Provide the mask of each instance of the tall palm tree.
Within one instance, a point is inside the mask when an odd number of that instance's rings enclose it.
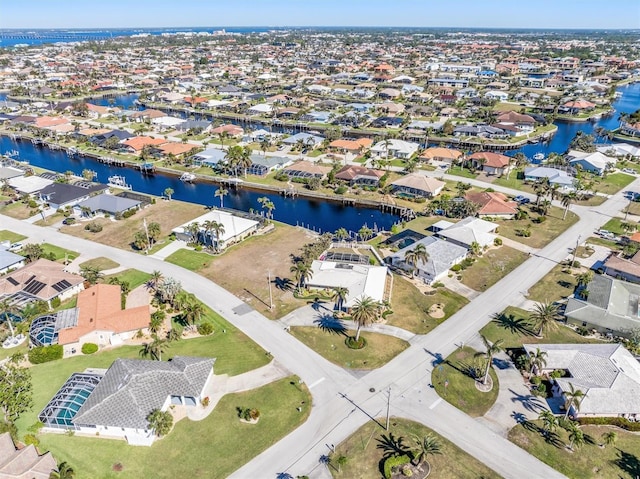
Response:
[[[568,383],[569,385],[569,391],[563,391],[565,398],[565,404],[564,404],[566,412],[564,418],[567,419],[571,408],[573,407],[578,412],[582,401],[586,395],[582,390],[576,389],[572,383]]]
[[[167,341],[159,338],[155,333],[152,337],[153,337],[153,341],[148,343],[144,343],[140,351],[140,355],[145,358],[150,358],[154,360],[161,361],[161,356],[165,351],[168,346]]]
[[[57,470],[51,472],[49,478],[52,479],[73,479],[75,476],[75,472],[71,466],[66,462],[62,462],[57,465]]]
[[[219,196],[220,198],[220,208],[224,208],[224,197],[229,194],[229,190],[227,190],[222,187],[219,187],[213,195],[214,196]]]
[[[186,232],[190,235],[193,243],[198,244],[199,244],[200,240],[200,231],[201,225],[197,221],[191,223],[185,227]]]
[[[274,204],[269,198],[265,196],[258,199],[258,202],[261,204],[262,208],[267,210],[267,215],[266,213],[267,218],[272,218],[272,212],[275,208]]]
[[[530,313],[530,318],[538,328],[537,337],[542,338],[545,330],[549,330],[557,327],[557,322],[561,317],[556,304],[547,302],[542,303],[536,303]]]
[[[571,192],[564,194],[561,201],[562,202],[562,206],[565,208],[563,214],[563,220],[565,220],[569,209],[571,205],[571,204],[575,202],[577,198],[577,194],[575,191],[571,191]]]
[[[220,251],[224,241],[220,238],[224,235],[225,231],[225,227],[222,223],[213,221],[211,225],[210,224],[210,229],[211,233],[215,236],[215,247],[216,251]]]
[[[406,264],[410,265],[412,269],[412,274],[414,276],[420,262],[427,263],[429,256],[427,252],[424,244],[418,243],[411,249],[405,252],[404,256],[404,260]]]
[[[162,272],[158,270],[154,270],[151,274],[150,278],[147,282],[147,287],[155,292],[157,292],[159,286],[162,282],[164,278],[163,274]]]
[[[149,329],[153,334],[157,334],[164,322],[166,315],[164,311],[158,310],[152,313],[150,318]]]
[[[577,285],[580,287],[585,287],[590,283],[593,278],[593,271],[590,270],[585,272],[578,275],[577,278]]]
[[[350,236],[347,230],[343,227],[341,227],[335,231],[334,235],[338,240],[339,241],[343,241],[348,238],[350,237]]]
[[[294,273],[294,277],[298,287],[298,292],[300,292],[304,286],[304,285],[312,276],[312,271],[309,265],[301,261],[297,261],[292,267],[291,265],[290,272]]]
[[[412,449],[412,454],[415,461],[414,465],[419,465],[424,462],[426,462],[429,455],[435,455],[442,454],[442,447],[438,439],[430,433],[422,437],[416,436],[418,435],[413,436],[414,446]]]
[[[568,439],[570,440],[569,449],[573,450],[574,446],[579,448],[586,443],[586,439],[582,430],[575,424],[571,423],[572,425],[569,431]]]
[[[540,348],[536,348],[535,352],[529,354],[530,374],[533,374],[534,370],[535,370],[539,373],[542,368],[547,364],[547,354],[545,351],[541,351]]]
[[[378,303],[369,296],[364,296],[361,298],[357,299],[354,305],[351,309],[351,319],[357,324],[357,328],[355,340],[357,342],[359,341],[361,328],[370,325],[377,317],[379,309]]]
[[[201,318],[205,311],[204,305],[198,300],[191,300],[186,303],[183,308],[182,315],[183,320],[188,324],[192,325],[198,322]]]
[[[546,409],[539,414],[538,419],[542,421],[543,425],[543,430],[545,433],[545,435],[549,435],[552,432],[556,430],[559,425],[559,421],[555,414],[554,415],[551,411]]]
[[[476,356],[481,356],[486,359],[486,363],[485,370],[483,375],[482,384],[486,385],[489,375],[490,369],[494,355],[500,352],[504,349],[503,347],[504,339],[499,339],[492,344],[484,335],[480,335],[485,347],[485,351],[476,353]]]
[[[348,288],[344,287],[335,287],[334,289],[333,298],[336,303],[336,308],[338,311],[342,311],[344,303],[349,293]]]

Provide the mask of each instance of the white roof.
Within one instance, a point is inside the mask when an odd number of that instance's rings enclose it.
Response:
[[[260,112],[268,113],[273,111],[273,106],[267,103],[261,103],[248,108],[249,111]]]
[[[616,158],[607,156],[602,153],[598,151],[593,153],[588,153],[572,150],[566,155],[571,158],[570,162],[571,164],[576,163],[585,162],[590,164],[597,168],[601,169],[605,169],[610,162],[614,164],[617,162]]]
[[[213,210],[201,216],[180,226],[173,229],[172,231],[176,233],[185,233],[185,227],[192,223],[197,222],[201,225],[206,221],[214,221],[220,223],[224,226],[224,232],[221,236],[220,239],[225,242],[246,232],[257,225],[259,223],[253,220],[233,215],[227,212],[219,210]],[[202,227],[200,231],[205,231]]]
[[[161,117],[153,119],[152,123],[161,125],[166,126],[176,126],[185,122],[186,120],[179,118],[168,116],[164,116],[166,117]]]
[[[626,143],[616,143],[608,145],[597,147],[598,151],[604,154],[612,156],[619,156],[630,155],[634,157],[640,157],[640,148]]]
[[[427,262],[419,261],[417,265],[418,272],[423,272],[432,278],[436,278],[446,272],[455,264],[467,255],[467,250],[465,247],[439,239],[433,236],[427,236],[419,240],[394,253],[389,257],[392,264],[408,270],[413,269],[404,260],[406,252],[415,248],[416,244],[424,244],[428,257]]]
[[[473,217],[467,217],[461,221],[452,225],[444,230],[440,231],[437,235],[442,237],[457,241],[459,243],[469,246],[476,241],[481,246],[492,245],[496,237],[492,232],[495,231],[498,225],[488,221]]]
[[[53,184],[53,181],[39,176],[26,176],[11,178],[9,181],[9,185],[21,193],[28,193],[30,194],[39,191],[52,184]]]
[[[549,167],[541,166],[539,167],[526,167],[524,173],[525,177],[544,178],[548,178],[550,183],[555,184],[559,184],[567,186],[572,186],[574,182],[575,178],[564,171]]]
[[[417,143],[409,142],[402,140],[392,139],[388,141],[388,148],[390,152],[395,151],[403,153],[410,155],[414,153],[418,150],[419,146]],[[386,153],[387,149],[387,141],[380,141],[374,145],[371,149],[371,151],[376,152],[381,152]]]
[[[571,377],[556,379],[562,390],[570,390],[569,383],[586,394],[580,405],[579,414],[591,414],[616,416],[620,414],[640,414],[640,364],[621,344],[532,344],[523,346],[529,352],[535,352],[537,348],[547,353],[545,370],[562,369],[570,371]]]
[[[325,288],[330,288],[343,287],[348,289],[348,294],[345,303],[345,307],[352,307],[357,300],[365,296],[371,297],[374,301],[382,301],[384,297],[385,286],[387,270],[387,266],[377,266],[354,264],[341,263],[330,261],[326,261],[314,260],[311,265],[312,273],[312,277],[307,283],[310,287]]]

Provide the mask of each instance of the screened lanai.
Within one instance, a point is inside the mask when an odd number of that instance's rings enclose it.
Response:
[[[39,420],[47,427],[68,429],[74,428],[73,419],[78,411],[101,380],[104,375],[93,373],[74,373],[64,384],[53,398],[49,402],[39,415]]]

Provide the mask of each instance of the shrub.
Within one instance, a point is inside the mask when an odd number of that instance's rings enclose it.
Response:
[[[383,469],[384,477],[387,479],[391,479],[392,475],[392,469],[399,466],[402,466],[409,463],[411,459],[408,454],[403,454],[405,455],[393,456],[388,457],[384,460]]]
[[[93,354],[98,351],[98,345],[97,345],[93,343],[86,343],[82,346],[81,350],[83,354],[88,355]]]
[[[462,266],[459,264],[455,264],[449,269],[454,272],[458,272],[462,270]]]
[[[39,364],[60,359],[62,359],[63,355],[63,346],[57,344],[55,345],[36,347],[30,350],[28,354],[29,361],[33,364]]]
[[[203,247],[201,244],[196,244],[194,247],[194,251],[198,252],[202,251]]]
[[[93,233],[97,233],[102,231],[103,229],[102,225],[99,224],[94,221],[91,222],[85,225],[84,229]]]
[[[65,221],[66,225],[71,225],[75,224],[76,221],[75,218],[69,217],[67,217]]]
[[[335,190],[335,193],[341,195],[342,195],[347,192],[347,187],[343,185],[340,185],[342,186],[338,186]]]
[[[122,213],[122,217],[126,219],[134,215],[137,211],[136,209],[130,209],[132,210],[128,210]]]
[[[496,246],[500,246],[504,243],[503,242],[501,238],[495,238],[494,241],[494,245]]]
[[[632,422],[625,418],[619,417],[579,417],[578,422],[582,425],[607,425],[616,426],[629,431],[636,432],[640,431],[640,423],[636,422]]]
[[[546,221],[546,217],[544,216],[539,216],[533,220],[535,223],[540,224],[545,222]]]
[[[212,324],[208,322],[204,322],[202,323],[197,325],[197,330],[200,335],[205,336],[211,335],[214,331],[214,328]]]
[[[413,475],[412,469],[408,466],[404,465],[402,469],[402,475],[406,477],[412,477]]]
[[[25,434],[24,439],[23,441],[26,446],[30,445],[39,446],[39,439],[33,434],[27,433],[29,434]]]
[[[61,303],[61,301],[59,297],[55,297],[55,298],[51,300],[51,305],[54,309],[59,307]]]
[[[441,288],[445,286],[444,283],[440,282],[436,282],[431,285],[433,289],[434,288]]]
[[[348,336],[345,340],[346,345],[351,349],[363,349],[366,345],[366,340],[362,337],[361,336],[357,342],[354,337]]]
[[[576,330],[577,333],[582,336],[587,336],[590,334],[589,330],[583,327],[577,327]]]
[[[210,403],[210,398],[207,396],[202,399],[201,403],[203,407],[208,407]]]

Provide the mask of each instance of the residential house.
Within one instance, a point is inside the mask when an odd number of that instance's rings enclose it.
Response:
[[[444,241],[433,236],[427,236],[417,241],[385,258],[386,262],[393,266],[414,274],[428,284],[432,284],[438,281],[447,275],[452,266],[461,262],[467,256],[467,248],[458,245],[448,241]],[[428,256],[427,262],[419,261],[414,270],[414,266],[405,262],[405,257],[406,253],[414,248],[418,244],[423,244]]]
[[[626,259],[617,254],[613,253],[603,262],[604,273],[612,277],[635,283],[640,284],[640,252],[638,252],[630,259]],[[631,240],[634,241],[633,235]]]
[[[523,344],[525,351],[530,356],[541,352],[545,353],[545,362],[539,373],[550,373],[557,370],[564,371],[564,376],[553,379],[552,395],[559,400],[562,408],[566,404],[568,392],[575,388],[585,394],[580,400],[579,407],[571,407],[569,414],[573,417],[623,417],[634,421],[640,418],[640,362],[621,344],[610,343],[608,344]]]
[[[498,224],[473,217],[468,217],[456,223],[452,223],[448,226],[443,228],[445,221],[440,221],[437,236],[445,240],[463,247],[469,250],[475,242],[481,247],[485,247],[492,246],[497,236],[493,233],[498,229]]]
[[[528,115],[510,111],[501,113],[497,117],[497,126],[501,128],[504,126],[512,126],[516,127],[519,134],[527,134],[533,132],[535,128],[535,119]]]
[[[617,161],[616,157],[609,157],[598,151],[592,153],[588,153],[574,150],[570,150],[566,155],[570,165],[575,168],[579,166],[583,170],[602,176],[605,171],[615,168]]]
[[[171,361],[159,361],[117,358],[105,373],[101,370],[90,370],[72,375],[40,413],[38,417],[45,430],[70,430],[101,437],[124,439],[131,445],[151,446],[157,437],[149,425],[148,416],[153,410],[167,411],[171,405],[185,407],[188,415],[190,410],[197,407],[209,392],[213,375],[214,358],[175,356]]]
[[[140,153],[147,146],[156,146],[161,145],[167,142],[167,140],[160,138],[155,138],[147,136],[135,136],[122,141],[123,148],[133,153]]]
[[[413,173],[404,176],[396,180],[391,183],[392,191],[396,194],[403,194],[413,196],[430,198],[438,195],[447,183],[434,178],[428,177],[421,174]]]
[[[73,206],[87,199],[93,195],[106,191],[109,186],[102,184],[91,184],[84,182],[80,182],[81,186],[72,184],[54,182],[38,191],[39,199],[55,210],[69,206]]]
[[[480,206],[477,213],[478,217],[500,218],[513,219],[518,211],[518,205],[515,201],[509,200],[507,196],[498,192],[467,192],[464,199]]]
[[[198,240],[216,249],[221,250],[231,245],[239,242],[257,231],[259,224],[257,221],[244,217],[235,215],[225,211],[219,210],[212,210],[199,217],[173,229],[172,231],[178,239],[189,242],[193,242],[194,240],[188,227],[192,224],[196,223],[200,226]],[[208,222],[214,222],[222,226],[218,237],[215,232],[206,230],[205,226]]]
[[[297,145],[300,141],[304,146],[304,148],[313,149],[321,145],[325,138],[321,136],[302,132],[291,136],[283,140],[283,143],[287,145]]]
[[[393,157],[401,159],[407,159],[413,156],[418,150],[420,146],[416,143],[408,142],[403,140],[393,139],[380,141],[373,146],[370,151],[373,157],[384,158],[389,157]]]
[[[329,145],[329,149],[337,153],[344,154],[361,155],[373,145],[373,139],[363,137],[355,140],[339,139],[332,141]]]
[[[113,216],[117,216],[127,211],[140,208],[142,202],[138,200],[117,196],[110,194],[103,193],[98,195],[93,196],[88,199],[78,203],[77,207],[82,211],[84,208],[88,208],[91,214],[102,213],[108,214]]]
[[[501,175],[506,174],[511,167],[512,158],[498,153],[488,152],[476,152],[468,157],[468,161],[472,162],[473,166],[481,170],[488,175]]]
[[[428,162],[435,161],[445,163],[450,165],[458,163],[464,156],[464,152],[454,149],[450,148],[436,147],[427,148],[419,157],[421,159],[428,163]]]
[[[252,154],[250,157],[252,162],[251,166],[247,170],[247,174],[261,176],[265,176],[270,172],[280,170],[292,164],[293,160],[286,157]]]
[[[20,448],[15,447],[9,431],[0,435],[0,479],[50,479],[57,469],[57,462],[50,452],[40,455],[34,444],[30,444]]]
[[[298,161],[282,170],[289,178],[316,178],[323,179],[331,171],[331,167],[314,164],[308,161],[302,160],[303,161]]]
[[[575,180],[573,176],[562,170],[550,167],[539,166],[537,167],[527,167],[524,171],[524,177],[525,181],[536,182],[547,178],[551,185],[558,185],[562,188],[573,188]]]
[[[349,183],[351,186],[358,185],[372,186],[377,187],[381,178],[385,173],[382,171],[368,168],[356,165],[346,165],[336,173],[335,178]]]
[[[11,244],[9,241],[7,244],[0,244],[0,275],[7,273],[9,271],[17,269],[23,267],[25,263],[25,257],[14,253],[8,250]]]

